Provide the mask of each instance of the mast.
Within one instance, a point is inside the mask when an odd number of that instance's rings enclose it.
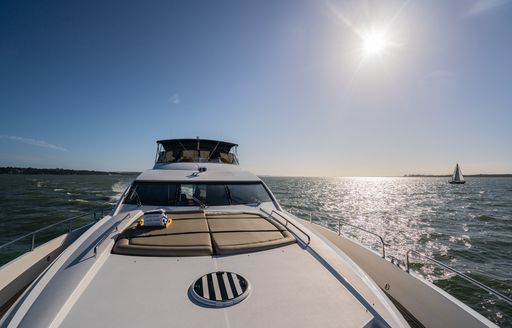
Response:
[[[197,142],[197,146],[196,148],[197,152],[196,159],[197,157],[196,161],[200,161],[200,141],[199,136],[196,137]]]

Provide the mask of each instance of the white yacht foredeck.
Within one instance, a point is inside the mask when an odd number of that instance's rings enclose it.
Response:
[[[199,327],[207,322],[209,327],[312,327],[339,327],[340,322],[345,322],[344,327],[363,327],[374,318],[357,299],[309,254],[296,244],[280,248],[254,253],[223,257],[163,258],[110,255],[90,283],[62,321],[62,327],[75,327],[84,322],[90,322],[97,326],[143,326],[149,322],[154,327],[176,326],[181,327]],[[194,280],[209,272],[215,272],[220,270],[233,271],[243,276],[251,283],[251,291],[247,299],[235,306],[220,309],[198,305],[191,301],[188,295],[190,286]]]

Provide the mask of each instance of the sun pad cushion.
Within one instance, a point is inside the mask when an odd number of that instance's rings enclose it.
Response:
[[[136,222],[121,233],[113,249],[113,253],[127,255],[152,256],[198,256],[238,254],[264,250],[291,244],[295,242],[295,238],[277,221],[255,214],[243,214],[215,215],[209,214],[205,216],[204,212],[196,212],[181,214],[167,214],[172,220],[172,224],[164,228],[146,227],[138,227]]]
[[[203,213],[195,213],[191,214],[173,215],[169,214],[168,217],[172,219],[172,223],[167,228],[151,228],[137,227],[137,222],[133,223],[130,227],[123,232],[114,246],[113,253],[129,255],[162,256],[194,256],[211,255],[213,251],[207,223]]]
[[[213,247],[216,254],[223,255],[227,255],[259,251],[287,245],[295,242],[295,238],[280,224],[275,221],[256,215],[240,214],[242,215],[225,215],[221,216],[207,215],[208,224],[210,228]]]

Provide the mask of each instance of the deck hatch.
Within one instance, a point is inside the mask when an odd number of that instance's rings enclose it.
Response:
[[[190,293],[193,299],[203,305],[218,307],[224,307],[233,305],[239,303],[247,297],[250,291],[250,284],[245,278],[238,274],[231,272],[221,271],[217,271],[205,275],[196,280],[190,287]]]

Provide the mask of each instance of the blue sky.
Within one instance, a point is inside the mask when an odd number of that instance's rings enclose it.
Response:
[[[507,0],[421,1],[316,1],[310,0],[242,1],[0,1],[0,165],[111,170],[142,170],[153,165],[156,139],[200,136],[238,142],[242,166],[259,174],[331,176],[384,176],[412,173],[450,173],[458,161],[465,173],[512,173],[512,2]],[[385,31],[385,47],[376,55],[365,50],[368,31]]]

